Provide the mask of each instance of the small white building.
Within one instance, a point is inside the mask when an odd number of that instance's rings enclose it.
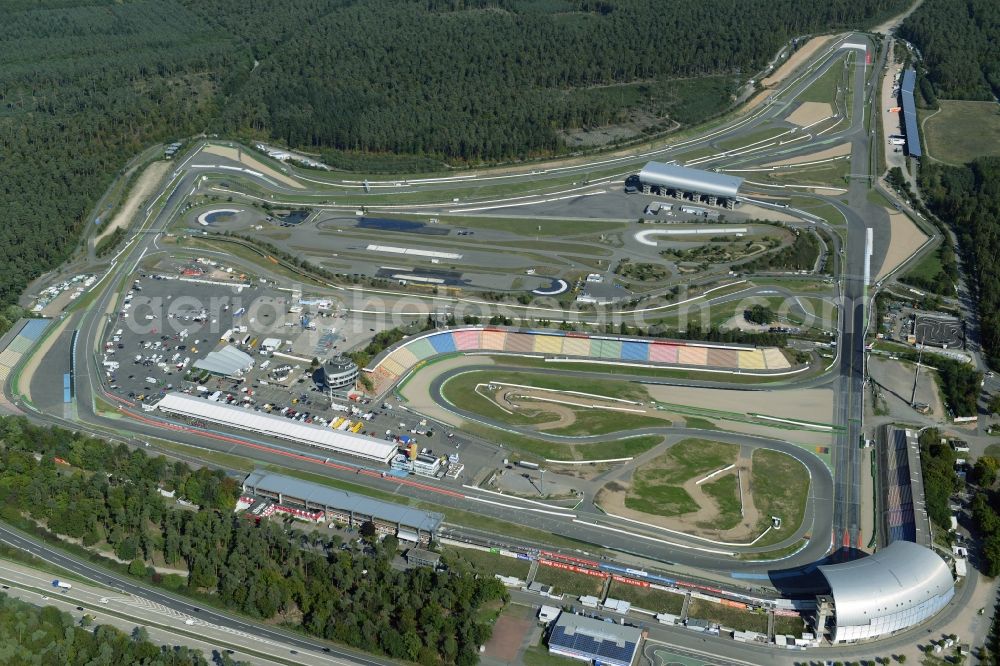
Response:
[[[539,621],[545,624],[549,623],[557,618],[561,612],[560,608],[554,606],[542,605],[539,611],[538,616]]]
[[[603,602],[602,607],[607,610],[621,614],[627,614],[631,607],[630,602],[623,600],[608,598]]]
[[[436,476],[441,468],[441,460],[437,456],[424,454],[418,454],[412,462],[413,471],[417,474],[425,476]]]

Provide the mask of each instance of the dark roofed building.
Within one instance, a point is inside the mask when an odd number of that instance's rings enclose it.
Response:
[[[913,157],[921,157],[922,154],[914,96],[914,91],[916,79],[916,74],[914,68],[908,68],[904,72],[900,89],[901,103],[904,122],[904,130],[906,138],[906,145],[908,154]]]
[[[642,633],[640,629],[563,612],[552,627],[548,642],[550,653],[568,657],[582,661],[618,666],[630,666],[635,660],[642,637]]]
[[[357,527],[367,521],[372,521],[380,533],[391,533],[403,540],[418,543],[425,543],[435,535],[443,519],[443,514],[424,511],[347,492],[326,486],[292,477],[261,471],[254,471],[247,476],[242,485],[244,492],[276,501],[280,504],[311,510],[321,510],[326,513],[327,519],[339,521]]]
[[[440,562],[440,555],[434,552],[418,548],[409,548],[406,553],[406,558],[408,563],[415,566],[427,566],[436,569]]]

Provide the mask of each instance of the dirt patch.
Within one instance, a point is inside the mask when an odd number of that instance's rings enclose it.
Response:
[[[745,214],[752,219],[773,221],[794,222],[799,219],[787,214],[759,206],[747,204],[742,204],[738,210],[741,214]]]
[[[887,34],[893,29],[897,27],[922,4],[922,0],[918,0],[902,13],[889,19],[882,24],[872,29],[873,33]]]
[[[241,151],[227,146],[208,145],[203,150],[203,152],[220,156],[234,161],[238,161],[247,166],[291,187],[298,189],[304,189],[303,185],[289,176],[278,171],[266,165],[248,154],[246,150]]]
[[[660,402],[739,414],[755,413],[814,422],[830,423],[832,416],[832,390],[823,388],[792,390],[780,390],[746,391],[660,385],[647,385],[651,398]]]
[[[519,663],[518,657],[524,645],[525,639],[536,623],[528,612],[514,613],[509,609],[502,613],[494,625],[490,640],[485,644],[484,657],[506,664]]]
[[[505,403],[514,408],[536,414],[544,414],[552,416],[550,420],[534,425],[537,430],[549,430],[568,427],[576,423],[576,413],[568,406],[549,403],[532,401],[530,395],[524,395],[524,391],[515,392],[509,389],[503,389],[498,392],[494,399],[500,406]]]
[[[886,209],[890,222],[890,240],[885,258],[876,278],[879,280],[903,263],[928,239],[919,228],[909,217],[902,213]]]
[[[743,516],[739,525],[727,530],[720,530],[710,527],[719,515],[719,508],[714,498],[703,491],[703,484],[698,483],[705,475],[699,474],[683,483],[682,488],[699,506],[698,510],[677,516],[664,516],[645,513],[628,508],[624,503],[630,487],[618,482],[610,483],[599,492],[595,500],[608,513],[677,531],[722,541],[738,543],[751,541],[759,535],[758,526],[760,515],[754,504],[749,488],[751,460],[741,456],[733,469],[713,477],[710,481],[717,481],[726,477],[739,474],[741,478],[741,497],[743,504]]]
[[[810,102],[802,102],[794,111],[786,117],[787,121],[800,126],[808,126],[830,117],[833,115],[833,109],[829,103],[821,102]]]
[[[743,314],[737,314],[724,322],[719,326],[720,330],[736,330],[752,332],[767,332],[771,325],[759,325],[748,322]]]
[[[742,110],[745,113],[753,110],[768,99],[773,94],[773,90],[763,90],[757,94],[746,103]]]
[[[846,142],[819,152],[801,155],[783,160],[761,165],[765,167],[780,166],[788,166],[795,165],[850,155],[852,148],[850,142]]]
[[[770,75],[760,82],[766,87],[773,87],[781,83],[799,67],[806,62],[825,45],[835,37],[831,35],[812,38],[795,52],[776,70]]]
[[[157,185],[169,169],[171,163],[164,161],[158,161],[150,164],[138,178],[120,209],[99,235],[95,239],[95,245],[119,228],[126,228],[142,206],[153,193]]]

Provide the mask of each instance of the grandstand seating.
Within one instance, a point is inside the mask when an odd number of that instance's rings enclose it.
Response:
[[[372,381],[376,395],[381,395],[413,367],[423,361],[436,355],[450,352],[493,351],[516,354],[535,354],[553,357],[587,358],[615,362],[665,364],[679,366],[750,370],[775,370],[788,369],[790,364],[782,352],[775,348],[755,349],[698,343],[670,342],[652,339],[589,335],[554,331],[526,331],[486,328],[463,328],[444,331],[433,331],[416,338],[404,341],[383,354],[366,372]]]
[[[0,382],[5,382],[15,367],[20,361],[24,353],[26,353],[46,329],[52,320],[48,319],[31,319],[26,322],[14,337],[10,339],[6,348],[0,350]]]
[[[916,541],[916,524],[910,479],[911,470],[909,466],[905,430],[894,430],[882,453],[881,460],[882,485],[884,490],[884,504],[882,508],[882,517],[888,543],[899,540]]]

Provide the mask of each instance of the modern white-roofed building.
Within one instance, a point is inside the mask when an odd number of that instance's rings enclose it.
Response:
[[[743,179],[738,177],[671,164],[656,162],[649,162],[642,168],[637,177],[644,194],[658,193],[662,196],[671,196],[675,198],[707,203],[713,205],[719,204],[731,209],[735,205]]]
[[[318,448],[335,455],[346,455],[384,464],[388,463],[398,450],[395,444],[363,435],[300,422],[239,407],[235,407],[182,393],[174,392],[168,394],[154,406],[160,411],[279,438]]]
[[[835,626],[831,633],[831,642],[854,642],[887,635],[915,626],[939,612],[954,596],[954,583],[950,568],[932,549],[907,541],[899,540],[869,556],[840,564],[819,566],[819,570],[829,583],[833,600]]]
[[[227,346],[220,350],[211,352],[203,359],[196,360],[193,364],[193,368],[204,370],[214,374],[230,377],[239,376],[251,368],[254,362],[251,356],[231,345]]]

